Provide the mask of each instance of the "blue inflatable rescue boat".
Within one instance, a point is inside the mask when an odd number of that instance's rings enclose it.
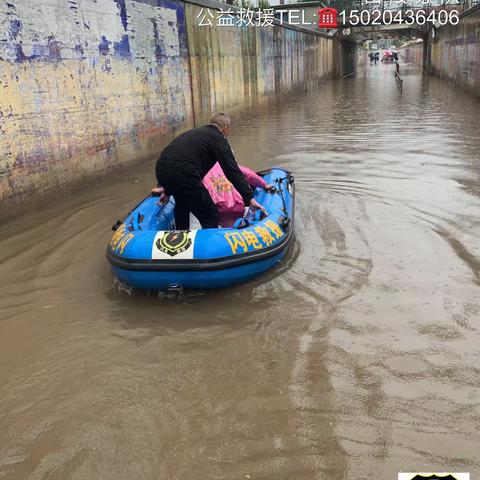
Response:
[[[266,208],[268,217],[260,218],[260,211],[236,223],[236,228],[196,229],[185,231],[175,231],[174,216],[174,198],[164,205],[159,205],[157,196],[149,196],[130,212],[123,222],[118,221],[113,228],[115,232],[107,250],[107,257],[114,273],[122,282],[136,288],[150,290],[162,290],[188,288],[201,289],[228,287],[253,278],[273,267],[282,259],[293,240],[294,192],[294,179],[289,171],[279,168],[273,168],[259,173],[266,182],[275,186],[270,193],[258,188],[254,192],[255,199]]]

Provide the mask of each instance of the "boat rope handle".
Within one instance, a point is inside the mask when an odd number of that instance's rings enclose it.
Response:
[[[288,214],[288,212],[286,207],[286,203],[283,192],[282,185],[283,180],[287,180],[288,178],[289,177],[286,177],[282,178],[278,178],[274,181],[279,184],[277,190],[281,197],[282,202],[283,206],[283,211],[287,216]]]

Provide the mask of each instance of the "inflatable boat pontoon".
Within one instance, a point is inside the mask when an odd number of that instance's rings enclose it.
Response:
[[[107,257],[116,276],[124,283],[140,289],[161,290],[184,288],[202,289],[227,287],[253,278],[273,267],[282,259],[293,239],[294,183],[292,173],[280,168],[273,168],[259,173],[266,182],[274,185],[276,189],[270,193],[258,188],[254,192],[255,199],[266,208],[268,216],[260,220],[259,211],[248,221],[236,221],[237,228],[197,229],[185,231],[176,231],[174,223],[174,200],[171,196],[169,202],[163,206],[159,205],[157,196],[150,195],[131,211],[123,222],[118,221],[113,228],[115,232],[107,250]]]

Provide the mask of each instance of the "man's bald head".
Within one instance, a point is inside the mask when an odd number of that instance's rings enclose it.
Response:
[[[215,125],[222,133],[225,137],[227,137],[229,133],[231,123],[231,119],[230,118],[227,114],[223,113],[217,113],[210,119],[210,124]]]

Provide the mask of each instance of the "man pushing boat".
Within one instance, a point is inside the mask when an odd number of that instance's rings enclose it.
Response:
[[[227,138],[230,132],[231,121],[228,115],[221,113],[216,113],[207,125],[184,132],[165,147],[156,163],[155,170],[158,186],[151,191],[161,195],[161,201],[166,201],[171,194],[175,199],[175,222],[177,230],[188,230],[190,226],[189,213],[195,215],[203,228],[217,228],[219,220],[218,210],[208,191],[202,183],[202,179],[217,161],[225,175],[241,196],[245,205],[265,212],[264,208],[254,199],[252,191],[237,163]]]

